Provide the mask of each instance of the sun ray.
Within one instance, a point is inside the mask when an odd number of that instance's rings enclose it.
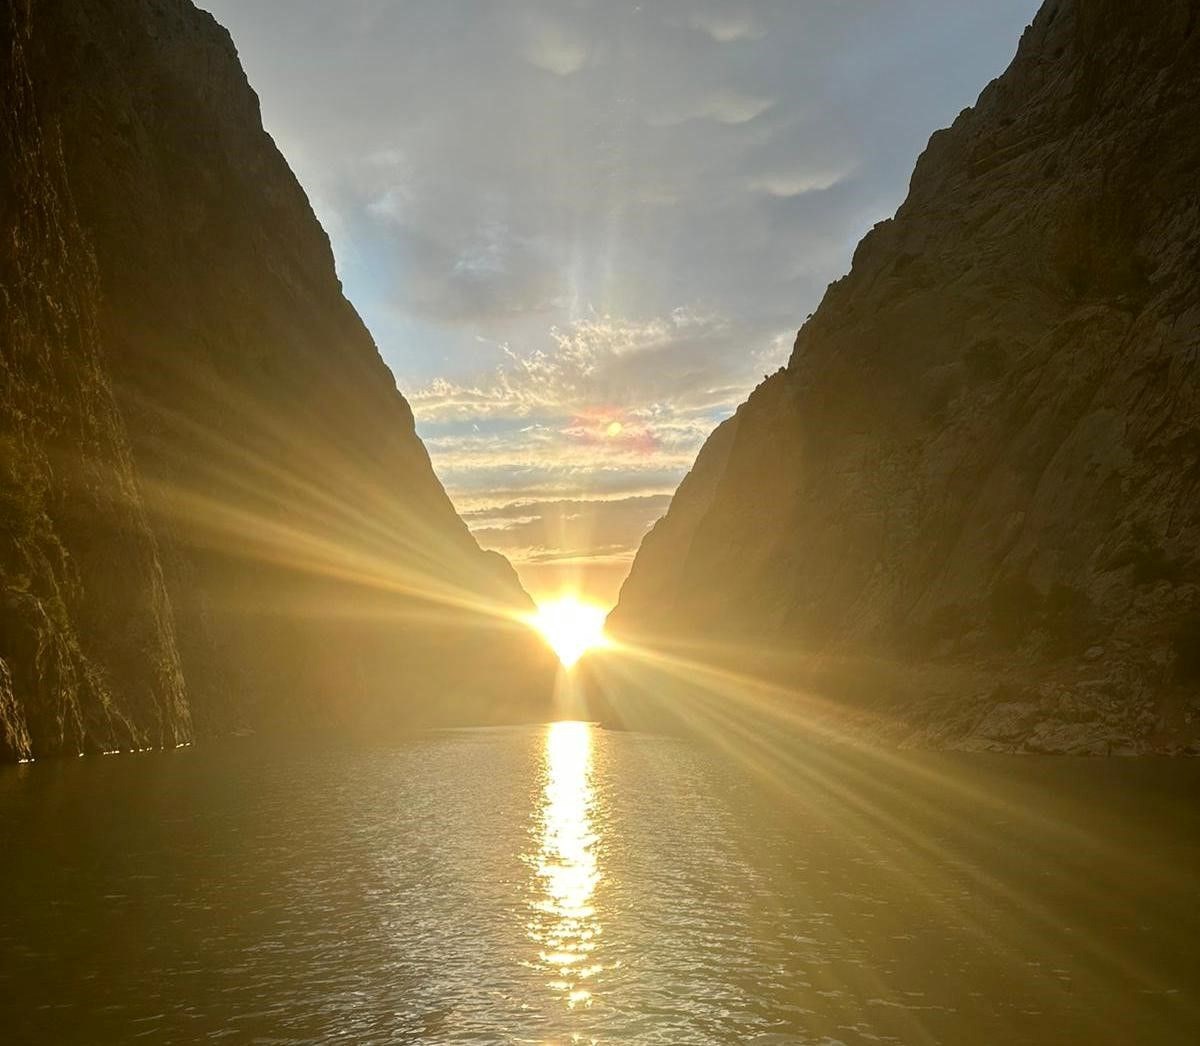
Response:
[[[954,916],[970,933],[1016,961],[1029,948],[1029,941],[996,929],[994,917],[1017,909],[1045,935],[1059,932],[1052,910],[1039,898],[1016,888],[948,848],[940,837],[925,837],[911,826],[908,813],[901,815],[888,795],[903,794],[908,805],[955,837],[968,837],[978,842],[995,832],[994,824],[1020,823],[1034,841],[1041,835],[1069,836],[1081,854],[1090,854],[1093,866],[1121,867],[1125,879],[1161,880],[1165,886],[1178,875],[1110,847],[1106,839],[1061,822],[1048,823],[1038,810],[1015,802],[1012,796],[990,793],[947,767],[939,771],[878,747],[857,745],[854,730],[838,723],[847,713],[836,701],[805,687],[782,685],[752,672],[723,665],[709,642],[704,658],[684,643],[671,650],[615,639],[589,669],[593,691],[603,692],[616,722],[661,729],[661,714],[671,705],[673,725],[745,768],[785,800],[803,785],[818,792],[839,812],[847,844],[869,855],[870,841],[880,832],[905,839],[909,859],[893,869],[915,897]],[[1074,938],[1095,964],[1150,986],[1151,978],[1131,957],[1118,954],[1085,930]],[[956,898],[935,894],[931,884],[941,881],[929,869],[945,871],[972,885],[970,897]],[[1084,886],[1097,905],[1112,904],[1111,880]],[[745,644],[744,663],[753,661],[749,644]],[[812,743],[798,744],[806,735]]]

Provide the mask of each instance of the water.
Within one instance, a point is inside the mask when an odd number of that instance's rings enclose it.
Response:
[[[391,748],[264,751],[251,741],[210,749],[34,764],[0,771],[0,1023],[6,1042],[666,1043],[1194,1043],[1200,1040],[1200,763],[875,754],[795,743],[719,751],[679,740],[566,723],[543,727],[434,733]]]

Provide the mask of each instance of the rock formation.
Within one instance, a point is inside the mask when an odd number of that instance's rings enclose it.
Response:
[[[538,713],[550,657],[528,630],[512,621],[529,603],[507,561],[479,549],[434,476],[408,407],[336,278],[330,246],[301,189],[267,133],[227,32],[186,0],[1,0],[0,238],[0,757],[175,745],[201,734],[245,728],[500,720]]]
[[[727,653],[768,648],[772,679],[831,699],[847,719],[893,741],[1013,750],[1086,752],[1180,750],[1200,738],[1200,127],[1200,4],[1193,0],[1049,0],[1024,34],[1014,62],[949,129],[935,133],[915,168],[907,201],[860,242],[848,275],[833,284],[798,336],[788,366],[769,378],[707,443],[664,518],[646,538],[609,624],[614,630],[644,643],[700,645],[719,636]]]

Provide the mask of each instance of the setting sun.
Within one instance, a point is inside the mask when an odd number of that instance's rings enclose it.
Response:
[[[582,601],[575,596],[564,596],[540,604],[535,614],[531,615],[530,623],[543,637],[556,654],[564,667],[571,668],[588,650],[606,645],[604,627],[606,612],[602,607]]]

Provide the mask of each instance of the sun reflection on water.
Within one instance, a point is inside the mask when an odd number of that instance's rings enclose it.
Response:
[[[600,879],[596,850],[597,837],[593,827],[592,742],[590,725],[582,722],[559,722],[551,724],[546,735],[545,762],[546,779],[540,821],[540,848],[535,858],[536,892],[532,904],[534,914],[528,925],[529,937],[539,946],[538,959],[550,975],[548,987],[561,994],[569,1008],[592,1005],[592,993],[588,987],[603,968],[595,954],[601,929],[593,904],[593,893]]]

